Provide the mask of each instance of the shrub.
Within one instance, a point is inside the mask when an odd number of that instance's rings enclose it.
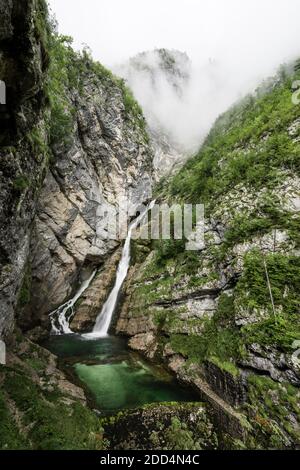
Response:
[[[25,191],[28,187],[29,185],[29,181],[27,177],[22,175],[17,177],[16,178],[13,183],[13,186],[16,191],[21,192]]]
[[[199,203],[200,201],[208,204],[208,208],[212,209],[216,203],[219,196],[241,183],[252,188],[271,187],[280,176],[281,170],[299,172],[299,143],[292,141],[287,131],[287,127],[298,115],[298,108],[292,104],[291,95],[291,81],[300,77],[300,71],[293,76],[279,74],[273,81],[257,90],[256,95],[248,97],[236,105],[217,120],[200,151],[171,179],[168,188],[170,196]]]

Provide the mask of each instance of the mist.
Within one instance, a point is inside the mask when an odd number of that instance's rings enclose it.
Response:
[[[231,75],[224,62],[209,59],[205,64],[194,64],[187,55],[175,50],[167,51],[170,60],[174,60],[174,70],[167,73],[161,61],[158,49],[138,55],[123,64],[112,67],[115,73],[125,79],[132,90],[136,98],[141,105],[151,131],[156,134],[163,133],[178,153],[188,155],[196,151],[218,115],[224,111],[234,102],[256,87],[260,79],[241,80],[241,73]]]
[[[163,128],[183,152],[192,153],[200,144],[215,119],[233,103],[249,92],[253,91],[261,81],[274,73],[281,63],[289,62],[300,55],[300,30],[299,26],[300,0],[200,0],[84,0],[50,0],[50,5],[58,20],[60,32],[74,37],[74,47],[81,50],[85,43],[89,45],[95,58],[127,79],[143,109],[150,126]],[[130,72],[129,59],[144,51],[152,51],[159,48],[182,51],[190,58],[189,80],[182,87],[182,93],[178,94],[165,76],[157,72],[155,88],[146,74]],[[149,66],[156,67],[155,62],[149,53]]]

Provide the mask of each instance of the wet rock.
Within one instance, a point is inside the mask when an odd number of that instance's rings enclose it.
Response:
[[[67,145],[56,145],[54,149],[55,161],[47,176],[39,198],[38,212],[35,221],[31,246],[32,286],[33,299],[32,310],[42,314],[53,310],[74,292],[74,288],[79,281],[82,270],[88,265],[96,267],[102,265],[120,243],[118,235],[111,239],[107,232],[108,226],[103,222],[104,208],[109,206],[119,212],[119,201],[125,200],[131,209],[135,208],[151,199],[152,171],[152,153],[142,129],[125,112],[122,92],[119,86],[112,80],[103,82],[94,72],[82,76],[82,90],[80,94],[77,89],[66,89],[66,94],[71,106],[75,109],[74,126]],[[112,215],[109,223],[113,224]]]
[[[28,331],[26,334],[26,338],[35,343],[37,343],[45,341],[49,336],[49,332],[47,329],[43,328],[40,325],[32,330]]]
[[[147,357],[152,359],[155,355],[157,348],[157,344],[155,335],[153,333],[149,332],[149,333],[142,334],[138,334],[129,340],[129,346],[133,349],[140,352],[143,352]]]
[[[118,249],[106,262],[99,272],[97,274],[91,284],[81,297],[77,305],[75,305],[75,313],[70,325],[73,332],[82,332],[91,331],[100,312],[115,281],[117,267],[121,256],[121,249]]]
[[[217,393],[223,399],[227,402],[234,407],[241,405],[247,401],[247,382],[246,378],[242,374],[237,371],[237,373],[232,373],[228,371],[223,370],[211,361],[206,361],[203,367],[204,371],[204,375],[207,382],[215,393]]]
[[[11,38],[13,33],[13,28],[11,15],[12,15],[13,0],[7,0],[6,2],[2,1],[0,3],[0,14],[2,21],[1,20],[0,33],[0,40],[7,39]]]

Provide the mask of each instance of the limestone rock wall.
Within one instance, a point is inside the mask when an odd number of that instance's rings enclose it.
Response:
[[[105,85],[92,73],[83,77],[83,88],[80,95],[73,89],[68,96],[75,111],[74,124],[70,141],[67,145],[58,146],[54,149],[55,159],[47,176],[39,198],[37,215],[34,224],[31,265],[32,273],[32,312],[39,312],[38,315],[48,313],[70,296],[80,279],[81,274],[100,266],[118,246],[121,240],[110,240],[99,228],[99,211],[106,203],[115,206],[118,213],[118,198],[125,198],[133,207],[146,202],[151,198],[152,176],[152,154],[143,134],[131,118],[126,116],[121,89],[112,82]]]
[[[12,331],[16,319],[24,331],[47,323],[48,313],[65,301],[92,270],[99,268],[118,247],[122,239],[110,239],[99,224],[102,208],[108,204],[118,210],[118,200],[123,197],[132,208],[151,200],[153,154],[148,139],[141,110],[122,82],[85,54],[77,54],[53,31],[45,0],[0,1],[1,22],[0,35],[0,78],[6,84],[7,104],[0,106],[0,182],[0,261],[1,265],[0,286],[0,336]]]
[[[6,93],[6,104],[0,104],[0,337],[8,335],[14,326],[15,312],[29,252],[31,224],[34,218],[37,196],[45,174],[47,163],[47,155],[41,149],[36,147],[30,137],[37,129],[46,139],[45,118],[45,102],[44,83],[48,65],[45,43],[47,36],[46,26],[42,37],[38,26],[44,24],[33,20],[38,18],[44,21],[44,3],[39,0],[0,0],[1,25],[0,30],[0,80],[5,83]]]

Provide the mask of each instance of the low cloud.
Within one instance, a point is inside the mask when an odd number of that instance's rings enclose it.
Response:
[[[83,4],[82,0],[49,0],[50,5],[58,18],[60,32],[74,36],[74,48],[81,49],[83,44],[88,44],[91,48],[94,58],[110,68],[115,64],[123,64],[142,51],[152,51],[158,48],[173,49],[186,52],[192,60],[190,82],[180,100],[165,82],[165,77],[158,77],[156,94],[150,87],[146,77],[141,75],[132,81],[131,85],[149,120],[156,118],[177,141],[187,149],[195,148],[208,131],[215,118],[236,100],[255,88],[262,80],[272,74],[280,64],[300,56],[300,30],[299,26],[300,4],[299,0],[191,0],[87,0]]]
[[[142,107],[149,126],[152,131],[164,134],[178,151],[184,154],[191,154],[197,150],[216,118],[234,102],[248,92],[253,90],[259,82],[259,78],[248,81],[244,79],[243,74],[239,73],[232,74],[226,65],[220,61],[211,59],[201,64],[193,64],[187,54],[174,50],[159,49],[158,50],[141,53],[121,65],[114,67],[114,72],[125,79]]]

